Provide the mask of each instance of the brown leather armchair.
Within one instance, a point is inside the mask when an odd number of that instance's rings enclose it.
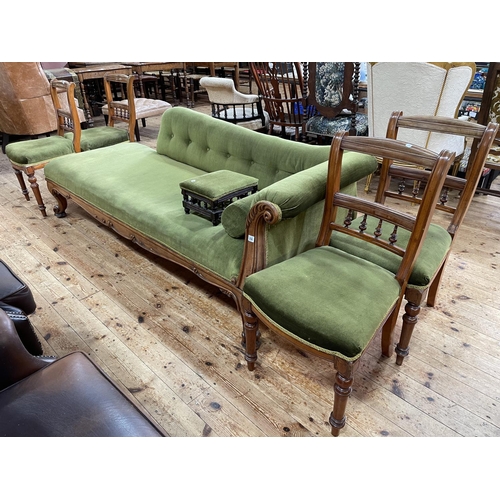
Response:
[[[0,436],[7,437],[161,437],[165,435],[161,428],[143,413],[121,389],[83,352],[74,352],[57,359],[32,356],[27,352],[19,338],[13,323],[4,311],[0,308]]]
[[[48,134],[57,128],[56,116],[50,93],[50,87],[49,82],[40,63],[36,62],[0,62],[0,112],[0,130],[2,134],[2,150],[5,154],[5,147],[9,140],[9,135],[34,136]]]

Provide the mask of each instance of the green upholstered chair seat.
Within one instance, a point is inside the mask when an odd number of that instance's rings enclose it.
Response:
[[[427,236],[410,277],[408,286],[419,287],[428,287],[449,250],[452,240],[448,232],[442,227],[436,224],[431,224]],[[331,238],[330,245],[351,254],[374,263],[395,274],[398,269],[402,259],[398,256],[359,239],[336,231]],[[410,233],[399,227],[397,245],[406,249]],[[368,218],[366,233],[373,234],[379,219]],[[393,226],[384,225],[381,238],[388,239]],[[354,219],[350,227],[359,227],[362,218]]]
[[[71,140],[61,136],[51,136],[34,140],[28,140],[19,142],[11,143],[6,146],[6,154],[10,161],[18,165],[25,166],[36,164],[61,156],[74,153],[73,144]]]
[[[101,148],[128,141],[129,139],[127,130],[108,126],[101,126],[82,130],[81,135],[81,151],[87,151]],[[66,138],[73,140],[73,132],[65,133]]]
[[[243,290],[245,296],[268,318],[291,336],[306,344],[312,345],[325,352],[335,354],[345,359],[353,360],[358,358],[382,324],[388,313],[397,301],[400,293],[400,287],[393,274],[382,268],[332,247],[318,247],[256,273],[246,279]],[[377,296],[373,296],[373,290],[377,290]]]

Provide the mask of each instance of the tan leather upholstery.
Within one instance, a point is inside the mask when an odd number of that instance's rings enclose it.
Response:
[[[11,135],[37,135],[52,132],[57,128],[56,117],[50,93],[50,84],[39,62],[0,62],[0,93],[2,97],[0,101],[0,132]]]

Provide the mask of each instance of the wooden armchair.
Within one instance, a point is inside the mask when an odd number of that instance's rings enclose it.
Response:
[[[253,77],[256,83],[270,121],[269,134],[277,134],[284,138],[293,138],[297,141],[304,137],[305,129],[305,124],[303,110],[303,96],[305,92],[301,62],[251,62],[250,66]]]
[[[254,371],[257,359],[258,321],[288,339],[301,350],[315,354],[332,361],[337,372],[334,387],[334,407],[329,419],[333,435],[337,436],[344,425],[346,404],[352,389],[354,368],[378,331],[382,328],[382,353],[391,355],[392,343],[390,326],[397,315],[415,262],[423,244],[446,174],[454,159],[454,154],[447,151],[437,154],[426,149],[397,140],[347,136],[347,132],[340,132],[335,135],[331,144],[324,213],[315,248],[251,275],[244,281],[242,314],[244,327],[245,357],[249,369]],[[387,161],[400,160],[417,165],[423,165],[430,170],[424,173],[427,183],[423,200],[416,217],[388,208],[382,204],[339,193],[339,186],[343,151],[352,151],[383,157]],[[383,267],[328,245],[334,232],[362,242],[376,251],[395,255],[399,262],[396,272],[389,272]],[[263,220],[272,222],[280,219],[279,210],[270,203],[262,202],[254,206],[246,235],[247,239],[263,229]],[[338,207],[348,208],[348,215],[342,225],[335,222]],[[398,236],[403,228],[411,234],[406,248],[399,245]],[[352,224],[353,211],[365,214],[360,223]],[[377,221],[374,231],[366,229],[368,217],[374,217]],[[385,225],[389,225],[388,238],[380,236]]]
[[[330,141],[334,134],[339,131],[349,131],[349,135],[367,135],[368,131],[367,115],[358,112],[360,62],[310,62],[304,64],[304,78],[307,82],[308,91],[307,98],[307,115],[305,129],[307,135],[322,142],[326,139]]]
[[[434,306],[439,285],[455,238],[472,200],[484,166],[487,155],[498,131],[499,125],[491,123],[487,126],[480,125],[458,119],[430,116],[405,116],[400,112],[394,112],[390,119],[387,131],[387,137],[393,139],[398,138],[402,129],[438,134],[472,138],[479,142],[477,153],[467,167],[467,179],[462,179],[447,175],[437,208],[441,213],[449,215],[449,223],[446,228],[433,222],[429,229],[429,238],[425,241],[409,279],[405,292],[406,306],[400,338],[396,349],[397,355],[397,364],[401,365],[404,359],[408,355],[411,336],[416,324],[421,304],[427,298],[427,305]],[[420,188],[424,187],[428,174],[421,168],[405,167],[385,162],[381,166],[379,183],[375,201],[383,205],[388,197],[407,204],[410,209],[424,202]],[[379,252],[374,252],[363,242],[355,242],[341,234],[334,234],[330,242],[333,247],[377,264],[394,273],[398,269],[399,261]],[[404,247],[411,236],[403,230],[399,234],[399,243]],[[455,204],[449,202],[449,193],[452,189],[460,196]],[[373,229],[379,223],[376,219],[368,219],[366,228]],[[351,223],[356,226],[363,221],[359,217]]]

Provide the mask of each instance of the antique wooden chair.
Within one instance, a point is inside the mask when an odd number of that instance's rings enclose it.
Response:
[[[114,126],[115,122],[122,121],[129,123],[133,126],[136,140],[140,142],[140,133],[138,123],[140,119],[144,128],[146,125],[146,119],[155,116],[160,116],[168,109],[172,107],[170,103],[162,100],[143,97],[135,97],[135,82],[139,79],[139,75],[106,74],[104,78],[104,86],[107,103],[101,108],[107,122],[110,126]],[[115,98],[113,86],[119,86],[122,99],[118,100]]]
[[[450,214],[449,224],[446,228],[436,223],[430,225],[429,234],[416,261],[405,292],[406,306],[400,338],[396,349],[397,357],[397,364],[401,365],[408,353],[411,336],[416,324],[421,304],[427,296],[427,305],[434,306],[439,285],[455,238],[472,200],[483,169],[488,152],[497,133],[499,125],[491,123],[487,126],[452,118],[429,116],[403,116],[403,112],[393,112],[387,130],[387,138],[397,139],[400,129],[406,129],[473,138],[478,142],[477,152],[468,167],[466,179],[450,176],[446,177],[437,208],[441,212]],[[377,203],[384,204],[387,198],[392,198],[405,203],[410,207],[422,203],[421,189],[428,174],[421,169],[410,168],[384,162],[381,167],[379,184],[375,199]],[[380,252],[373,252],[371,248],[362,241],[358,242],[339,233],[334,233],[329,244],[336,248],[370,261],[392,272],[396,272],[400,261]],[[405,246],[410,235],[402,229],[399,233],[399,244]],[[455,204],[449,202],[449,190],[454,190],[460,196]],[[367,228],[372,229],[378,224],[378,220],[374,218],[366,221]],[[359,225],[363,219],[358,218],[351,224]]]
[[[402,111],[408,116],[428,116],[432,115],[453,118],[457,117],[459,108],[474,76],[475,63],[471,62],[391,62],[367,62],[367,99],[368,135],[372,137],[385,137],[387,125],[393,111]],[[466,148],[463,137],[448,135],[434,134],[419,130],[403,130],[400,139],[438,152],[445,148],[456,153],[456,168]],[[365,188],[366,193],[370,191],[372,175],[367,177]]]
[[[212,114],[213,117],[219,119],[254,130],[261,130],[269,127],[269,115],[263,109],[260,97],[254,94],[244,94],[236,90],[234,82],[231,78],[210,77],[206,76],[200,80],[200,85],[207,90],[209,100],[211,104]]]
[[[368,125],[366,114],[358,113],[359,79],[359,72],[360,63],[346,62],[310,62],[304,64],[304,78],[307,82],[308,91],[307,98],[307,114],[305,128],[306,134],[322,142],[326,139],[330,141],[334,134],[339,131],[348,130],[350,135],[367,135]]]
[[[114,127],[115,120],[109,120],[108,126],[104,126],[82,129],[78,116],[74,97],[75,91],[75,83],[63,80],[55,79],[51,81],[51,89],[52,97],[57,114],[58,126],[58,135],[63,136],[73,141],[74,152],[79,153],[83,151],[93,150],[127,141],[134,142],[134,120],[129,125],[128,129]],[[134,108],[130,112],[135,113]]]
[[[251,62],[250,66],[252,74],[270,120],[269,134],[277,134],[284,138],[293,138],[298,141],[304,137],[305,127],[303,108],[303,97],[305,93],[301,62]]]
[[[454,159],[454,154],[444,150],[439,154],[398,140],[348,136],[346,132],[339,132],[333,137],[329,162],[324,214],[315,247],[296,256],[248,276],[244,284],[242,313],[244,328],[245,357],[249,370],[254,370],[257,358],[258,328],[259,321],[275,332],[284,336],[302,350],[316,354],[333,362],[336,370],[334,407],[329,419],[333,435],[337,436],[345,423],[345,409],[353,382],[353,373],[358,361],[378,331],[382,328],[382,352],[389,357],[392,348],[391,329],[384,328],[398,313],[413,266],[423,244],[446,174]],[[431,171],[424,172],[427,183],[423,201],[415,218],[378,203],[339,193],[341,165],[344,151],[352,151],[384,157],[387,162],[398,160],[425,166]],[[329,245],[333,231],[364,242],[375,250],[380,250],[397,256],[400,264],[394,273],[368,260],[357,257]],[[262,202],[253,207],[245,237],[249,239],[265,226],[264,220],[271,222],[280,218],[279,211],[270,203]],[[398,235],[403,227],[411,234],[406,249],[398,245]],[[348,208],[348,215],[342,225],[335,222],[338,207]],[[373,232],[365,229],[368,216],[376,218],[378,223]],[[365,214],[360,224],[352,224],[354,210]],[[381,237],[382,227],[390,225],[388,239]]]

